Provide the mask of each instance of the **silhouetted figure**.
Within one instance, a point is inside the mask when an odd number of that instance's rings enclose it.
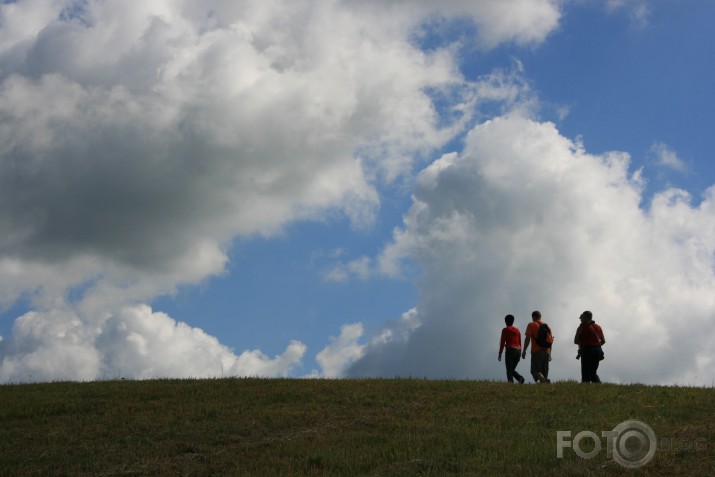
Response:
[[[580,316],[581,323],[578,328],[573,342],[579,346],[579,352],[581,363],[582,383],[601,383],[600,379],[597,373],[600,362],[604,356],[602,346],[606,341],[601,327],[593,321],[593,316],[591,311],[584,311]]]
[[[531,367],[530,371],[535,382],[547,383],[551,382],[548,377],[549,369],[549,363],[551,360],[551,344],[554,339],[550,329],[541,319],[541,313],[538,311],[532,311],[532,321],[527,327],[525,333],[525,339],[522,356],[525,359],[530,343],[532,347],[531,356]]]
[[[513,326],[514,320],[514,316],[509,314],[505,316],[505,321],[506,327],[502,329],[498,358],[498,361],[501,361],[503,352],[506,347],[505,361],[507,378],[509,382],[513,383],[515,377],[521,385],[525,381],[522,375],[517,372],[516,368],[521,358],[521,334],[518,328]]]

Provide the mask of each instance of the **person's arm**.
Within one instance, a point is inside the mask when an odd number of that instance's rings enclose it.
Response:
[[[601,342],[601,346],[605,344],[606,342],[603,332],[601,327],[599,326],[598,332],[597,335],[599,338]]]
[[[581,333],[582,329],[580,325],[577,329],[574,340],[574,344],[580,345]]]
[[[527,333],[525,336],[525,338],[524,345],[522,353],[522,358],[525,358],[526,356],[527,350],[530,344],[530,337]],[[528,334],[528,329],[527,332]]]
[[[503,349],[504,349],[506,340],[506,329],[505,327],[502,331],[500,341],[500,345],[498,357],[498,361],[501,361]]]

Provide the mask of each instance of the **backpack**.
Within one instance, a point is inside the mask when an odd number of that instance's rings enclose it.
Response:
[[[536,343],[542,348],[549,348],[552,346],[553,340],[551,333],[550,327],[545,323],[541,323],[537,332],[536,339]]]

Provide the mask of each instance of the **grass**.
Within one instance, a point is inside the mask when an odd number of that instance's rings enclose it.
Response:
[[[29,384],[0,386],[0,475],[371,475],[608,475],[715,475],[715,391],[711,388],[651,387],[640,385],[583,385],[571,382],[523,386],[479,381],[367,380],[218,379]],[[556,459],[556,431],[592,431],[599,434],[630,418],[650,424],[661,442],[653,460],[638,470],[627,470],[606,456],[605,450],[586,461],[567,448],[562,459]],[[594,449],[593,441],[583,440],[582,451]]]

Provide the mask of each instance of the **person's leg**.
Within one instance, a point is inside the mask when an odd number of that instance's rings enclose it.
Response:
[[[516,370],[516,368],[521,359],[521,350],[515,348],[514,351],[514,358],[515,356],[513,375],[520,384],[523,384],[525,380],[523,376],[519,373]]]
[[[543,356],[543,360],[542,373],[547,382],[550,382],[549,377],[548,379],[549,371],[549,365],[551,357],[550,351],[546,350],[542,350]]]
[[[536,382],[540,382],[540,376],[539,378],[540,372],[538,366],[538,358],[536,355],[537,353],[532,352],[531,355],[530,368],[530,372],[535,383]]]
[[[524,383],[524,379],[522,375],[515,370],[521,358],[521,353],[519,349],[513,348],[507,348],[506,353],[506,357],[509,368],[507,371],[509,378],[509,373],[511,373],[511,377],[516,379],[520,383]],[[513,382],[511,378],[509,382]]]
[[[546,382],[546,383],[550,382],[548,377],[549,369],[549,361],[550,355],[548,350],[541,349],[537,353],[539,356],[539,373],[543,378],[542,382]]]
[[[505,362],[507,381],[513,383],[513,373],[515,365],[513,361],[513,356],[510,352],[510,348],[505,349]]]
[[[600,361],[600,356],[601,352],[600,348],[595,348],[594,350],[593,363],[591,373],[591,378],[592,382],[597,383],[601,382],[599,377],[597,373],[599,367]]]
[[[581,358],[581,369],[582,383],[586,383],[590,382],[589,371],[589,365],[588,361],[587,354],[586,352],[582,351]]]
[[[539,350],[539,351],[532,353],[532,375],[536,382],[547,382],[547,376],[543,373],[548,373],[548,356],[545,350]]]
[[[599,360],[599,353],[597,348],[589,347],[584,350],[582,357],[583,362],[584,361],[583,365],[585,368],[585,382],[600,382],[596,373],[598,368]]]

